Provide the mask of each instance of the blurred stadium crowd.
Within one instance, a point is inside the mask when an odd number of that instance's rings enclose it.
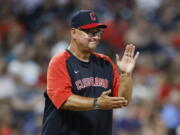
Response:
[[[46,72],[49,61],[51,57],[65,49],[68,45],[70,41],[68,22],[69,17],[72,12],[79,9],[94,9],[100,18],[109,25],[103,36],[102,41],[95,51],[109,55],[113,59],[116,52],[122,55],[124,47],[127,43],[133,43],[140,52],[140,54],[133,77],[134,81],[132,102],[127,108],[114,110],[114,122],[113,135],[180,135],[180,0],[0,0],[0,135],[40,135],[44,103],[43,92],[46,88]]]

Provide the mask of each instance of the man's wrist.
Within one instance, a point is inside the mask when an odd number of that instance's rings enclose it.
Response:
[[[123,77],[130,77],[132,74],[133,73],[121,72],[120,71],[120,76]]]
[[[98,99],[99,98],[94,98],[93,103],[93,107],[95,110],[100,109],[99,106],[98,101],[97,103]]]

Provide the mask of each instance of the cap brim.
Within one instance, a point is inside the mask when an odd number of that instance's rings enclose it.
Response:
[[[100,23],[90,23],[92,24],[89,24],[85,25],[79,27],[82,29],[89,29],[98,27],[99,28],[107,28],[107,25]]]

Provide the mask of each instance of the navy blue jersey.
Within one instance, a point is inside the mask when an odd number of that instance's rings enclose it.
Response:
[[[113,91],[111,96],[117,96],[119,86],[120,78],[118,74],[115,66],[112,62],[109,57],[99,54],[95,53],[91,53],[89,62],[83,62],[78,59],[74,56],[67,50],[62,53],[55,56],[51,59],[48,69],[48,73],[47,77],[48,81],[47,86],[47,90],[45,93],[45,106],[43,122],[43,128],[42,135],[112,135],[112,110],[103,110],[81,111],[77,111],[61,110],[61,106],[67,99],[67,98],[73,94],[79,95],[85,97],[91,97],[95,98],[101,96],[102,92],[110,89]]]

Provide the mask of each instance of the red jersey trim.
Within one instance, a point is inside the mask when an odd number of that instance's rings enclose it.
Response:
[[[71,55],[66,51],[63,52],[53,57],[50,62],[48,67],[47,78],[47,94],[57,109],[59,109],[61,106],[68,98],[70,96],[73,94],[72,91],[72,86],[71,79],[68,72],[66,65],[67,58],[68,59]]]
[[[118,96],[118,92],[120,84],[120,75],[119,74],[116,66],[113,62],[108,56],[101,54],[93,52],[94,55],[98,57],[102,58],[111,63],[111,64],[113,68],[114,77],[113,80],[113,96]]]

